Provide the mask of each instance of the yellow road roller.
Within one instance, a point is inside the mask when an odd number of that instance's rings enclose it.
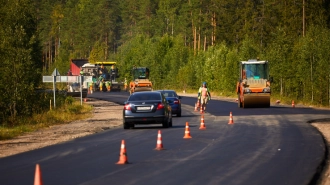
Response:
[[[148,68],[146,67],[134,67],[132,70],[133,81],[130,82],[130,94],[135,93],[133,92],[146,91],[152,91],[152,83],[149,79],[149,72],[150,72]]]
[[[263,61],[255,59],[251,59],[247,61],[240,61],[240,73],[239,80],[237,83],[236,91],[238,96],[238,107],[243,108],[253,108],[270,107],[270,101],[271,89],[270,84],[271,86],[272,79],[269,75],[268,61],[263,60]]]

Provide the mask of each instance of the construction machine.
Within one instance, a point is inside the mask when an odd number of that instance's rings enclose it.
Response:
[[[142,91],[152,91],[152,83],[149,79],[149,69],[145,67],[135,67],[132,69],[132,73],[133,81],[131,81],[129,86],[130,88],[130,94],[131,94],[135,92]]]
[[[270,85],[272,81],[272,77],[271,79],[269,75],[268,61],[262,61],[254,59],[251,59],[247,61],[240,61],[240,73],[239,80],[237,83],[236,91],[238,95],[238,107],[242,108],[257,107],[270,107],[270,101],[271,89]]]
[[[124,83],[116,81],[119,76],[118,70],[115,65],[116,65],[116,62],[96,62],[94,63],[87,63],[82,66],[83,75],[88,75],[93,76],[93,82],[94,82],[92,87],[94,92],[95,91],[121,91],[122,87],[123,87]]]
[[[67,74],[67,76],[72,76],[74,77],[68,79],[73,79],[73,81],[79,76],[80,76],[80,71],[81,67],[87,63],[88,63],[88,59],[70,59],[70,68]],[[78,82],[71,82],[67,82],[67,95],[70,96],[75,97],[79,97],[81,96],[81,92],[80,83]],[[88,89],[87,82],[85,82],[83,83],[82,92],[82,97],[84,98],[86,97],[88,93]]]

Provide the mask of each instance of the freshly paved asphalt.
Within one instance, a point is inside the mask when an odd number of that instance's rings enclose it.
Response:
[[[201,117],[199,112],[194,112],[194,105],[196,98],[184,96],[182,100],[183,108],[182,117],[173,117],[173,127],[165,129],[157,125],[147,126],[140,126],[133,129],[125,130],[120,127],[60,144],[0,159],[0,184],[7,185],[33,184],[35,165],[39,163],[42,173],[43,184],[64,185],[68,184],[77,185],[98,184],[102,185],[115,184],[151,184],[192,184],[259,185],[277,185],[281,184],[298,185],[310,184],[318,168],[324,160],[326,150],[321,134],[306,121],[315,119],[328,118],[330,114],[330,110],[318,110],[310,108],[282,106],[272,106],[268,108],[240,109],[235,102],[212,99],[209,103],[204,115],[206,130],[199,130]],[[122,104],[128,98],[128,93],[120,92],[102,93],[98,92],[88,96],[115,102]],[[131,164],[121,165],[114,164],[119,160],[120,145],[122,140],[125,140],[128,160]],[[162,131],[162,142],[165,150],[159,151],[155,150],[158,130]],[[191,139],[183,139],[186,121],[190,126]],[[233,113],[234,124],[229,124],[229,112]]]

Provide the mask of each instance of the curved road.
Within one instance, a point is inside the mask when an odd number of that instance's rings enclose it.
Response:
[[[204,115],[206,130],[199,130],[201,115],[194,111],[195,98],[185,96],[182,100],[183,113],[181,117],[173,117],[173,127],[165,129],[157,125],[145,126],[127,130],[121,128],[113,129],[68,142],[0,159],[0,182],[5,185],[16,184],[33,184],[35,165],[39,162],[42,172],[43,184],[79,185],[138,184],[149,185],[160,184],[212,184],[249,185],[253,184],[282,185],[310,184],[318,168],[324,159],[326,149],[321,135],[316,129],[306,122],[313,119],[327,118],[330,114],[330,110],[317,110],[310,108],[294,108],[282,106],[273,106],[269,108],[240,109],[235,102],[211,99]],[[98,92],[88,96],[116,102],[122,104],[128,98],[128,93],[120,92],[102,93]],[[121,140],[125,140],[129,164],[125,165],[114,164],[119,160],[119,155]],[[162,130],[162,142],[165,150],[159,151],[155,150],[158,130]],[[186,121],[190,126],[191,139],[183,139]],[[229,112],[233,113],[234,124],[229,124]]]

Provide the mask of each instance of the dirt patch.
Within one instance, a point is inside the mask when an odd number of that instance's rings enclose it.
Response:
[[[55,125],[50,127],[41,129],[34,132],[27,133],[23,135],[13,139],[2,141],[0,141],[0,158],[28,151],[63,142],[88,135],[96,133],[122,125],[122,106],[115,103],[94,99],[88,97],[86,104],[94,105],[93,116],[84,120],[74,121],[68,124]]]

